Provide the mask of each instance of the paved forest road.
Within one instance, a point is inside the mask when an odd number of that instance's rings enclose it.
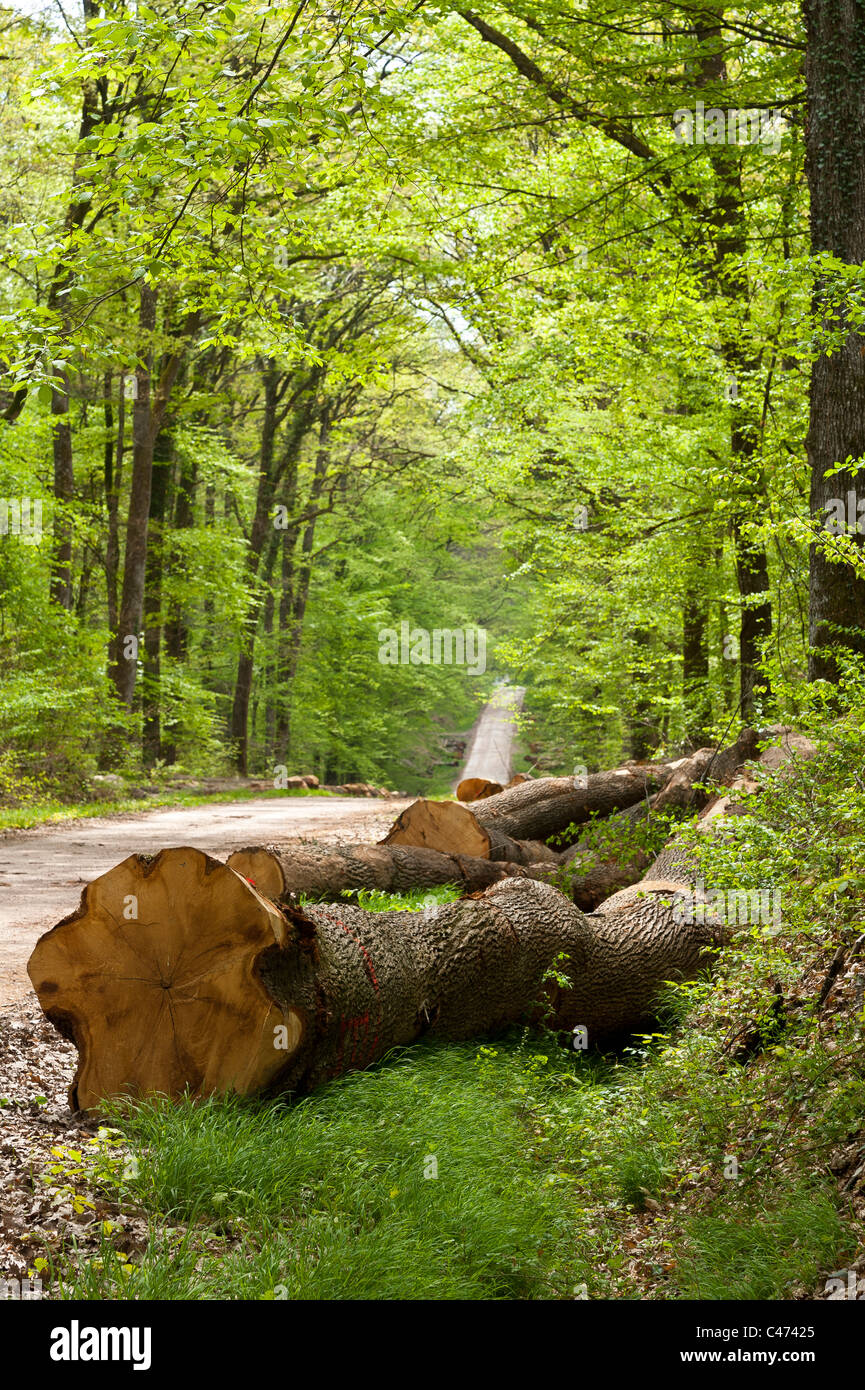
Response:
[[[522,705],[526,688],[510,686],[503,683],[497,687],[491,700],[483,707],[474,731],[463,768],[457,781],[471,777],[487,778],[504,786],[511,778],[512,770],[513,745],[517,730],[515,717]]]
[[[83,886],[132,853],[153,853],[170,845],[202,848],[220,859],[241,846],[315,839],[325,842],[375,841],[381,838],[408,801],[343,797],[286,797],[282,799],[267,799],[153,810],[116,817],[82,820],[72,825],[40,828],[0,837],[0,1008],[31,992],[25,964],[39,935],[77,907]]]

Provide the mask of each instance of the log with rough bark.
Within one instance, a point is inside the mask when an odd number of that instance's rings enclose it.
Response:
[[[97,1109],[102,1098],[127,1094],[304,1091],[346,1071],[367,1066],[393,1048],[425,1035],[461,1040],[541,1018],[564,1033],[582,1027],[593,1043],[649,1024],[660,987],[668,980],[693,978],[726,936],[723,925],[675,910],[677,895],[689,890],[690,868],[674,844],[657,858],[639,883],[616,892],[588,916],[555,888],[533,876],[506,878],[470,898],[419,913],[370,913],[351,905],[280,909],[234,869],[188,847],[131,857],[86,887],[79,909],[39,939],[27,967],[45,1014],[78,1048],[78,1068],[69,1096],[73,1109]],[[606,774],[590,790],[596,807],[633,795]],[[542,794],[529,811],[534,826],[549,824],[548,799]],[[646,770],[624,769],[621,775],[646,787]],[[535,789],[531,782],[504,796]],[[726,750],[732,767],[740,753]],[[538,876],[556,867],[541,863]]]
[[[471,856],[445,854],[423,847],[356,844],[330,847],[305,845],[299,847],[257,846],[238,850],[229,856],[227,864],[275,903],[289,903],[303,895],[310,898],[338,899],[344,890],[374,889],[385,892],[405,892],[451,884],[469,892],[483,889],[505,877],[524,874],[522,866]]]
[[[279,910],[233,869],[192,848],[131,857],[86,887],[79,910],[40,938],[27,967],[45,1014],[78,1048],[78,1068],[69,1096],[73,1109],[97,1109],[103,1097],[143,1093],[305,1091],[343,1072],[367,1066],[393,1048],[427,1035],[463,1040],[546,1015],[551,1025],[566,1032],[584,1026],[592,1043],[648,1022],[657,990],[666,979],[692,977],[719,936],[714,926],[677,923],[669,901],[653,893],[622,908],[587,917],[555,888],[529,878],[509,878],[472,897],[418,913],[370,913],[352,905]],[[567,990],[549,976],[552,970],[573,981]]]
[[[560,868],[545,872],[543,866],[532,866],[527,871],[530,875],[543,878],[561,888],[585,911],[592,911],[608,896],[638,881],[651,862],[653,855],[639,843],[638,832],[657,813],[697,810],[710,800],[704,785],[708,780],[721,786],[733,782],[740,766],[757,752],[758,738],[755,730],[745,729],[734,744],[723,750],[703,748],[681,763],[658,793],[585,828],[577,843],[560,856]],[[724,798],[721,805],[721,814],[728,804]]]
[[[756,765],[782,776],[790,776],[797,761],[814,757],[817,752],[817,745],[788,726],[776,725],[764,730],[764,736],[769,736],[774,741],[756,758]],[[737,776],[729,783],[727,792],[711,798],[701,818],[702,823],[724,816],[736,816],[750,813],[747,798],[739,794],[760,792],[762,784],[755,780],[751,769]]]
[[[760,737],[756,729],[745,727],[734,743],[722,749],[708,747],[699,749],[679,765],[657,796],[654,803],[654,810],[700,808],[708,802],[711,793],[705,789],[706,784],[728,785],[746,761],[758,756]]]
[[[632,764],[615,770],[571,777],[540,778],[525,782],[483,800],[474,807],[473,813],[480,826],[487,831],[519,841],[547,841],[551,836],[563,834],[571,825],[581,825],[594,816],[606,816],[635,804],[660,789],[683,760],[670,763],[647,765]]]
[[[578,841],[561,855],[558,870],[547,880],[554,883],[585,911],[593,911],[606,898],[620,889],[636,882],[651,862],[652,855],[638,843],[637,836],[641,827],[648,825],[657,800],[657,796],[644,800],[603,820],[591,823],[585,828]]]
[[[381,844],[391,846],[395,845],[434,849],[442,853],[463,854],[520,864],[527,864],[545,861],[552,862],[556,856],[541,842],[515,841],[495,827],[487,828],[481,825],[473,812],[459,802],[418,799],[402,812]]]
[[[557,863],[557,855],[544,844],[544,839],[599,815],[619,824],[625,840],[635,825],[652,811],[683,810],[704,805],[709,795],[700,785],[710,780],[719,784],[729,782],[743,762],[757,752],[757,732],[746,728],[733,745],[722,750],[707,748],[665,765],[629,765],[623,769],[581,777],[536,779],[474,802],[471,811],[460,803],[419,799],[403,811],[382,844],[425,846],[447,853],[469,854],[526,866],[534,877],[550,881],[573,895],[575,903],[590,911],[609,893],[637,879],[650,857],[630,846],[622,852],[614,841],[609,853],[600,856],[578,844],[574,866],[556,873],[543,866]],[[531,837],[513,838],[516,827],[544,832]],[[647,789],[654,784],[662,788],[650,797]]]
[[[701,804],[700,794],[693,791],[693,783],[698,781],[727,782],[744,762],[757,752],[758,736],[754,729],[745,729],[735,743],[724,749],[702,749],[691,757],[651,764],[630,763],[619,769],[576,777],[536,779],[504,791],[479,803],[474,810],[476,821],[488,831],[496,831],[517,840],[546,840],[565,831],[572,824],[581,825],[595,816],[607,816],[649,799],[654,793],[662,793],[656,804],[659,810],[666,805]]]

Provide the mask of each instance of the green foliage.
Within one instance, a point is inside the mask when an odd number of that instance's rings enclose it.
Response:
[[[531,1298],[545,1289],[537,1252],[546,1235],[547,1203],[543,1185],[528,1156],[514,1161],[522,1146],[519,1129],[504,1100],[472,1074],[472,1047],[452,1049],[420,1048],[370,1072],[346,1078],[300,1104],[260,1106],[228,1101],[189,1105],[140,1104],[121,1122],[140,1153],[139,1177],[127,1185],[127,1194],[145,1202],[175,1233],[154,1233],[140,1264],[126,1277],[107,1259],[100,1268],[63,1271],[66,1297],[321,1298]],[[201,1241],[210,1227],[239,1241],[231,1255],[207,1252]]]
[[[359,890],[356,895],[350,890],[345,890],[341,896],[355,898],[359,906],[368,911],[374,912],[403,911],[422,911],[429,907],[441,905],[457,900],[463,892],[458,886],[444,885],[400,894],[383,892],[378,890]]]
[[[809,544],[803,378],[821,341],[809,314],[814,267],[800,243],[806,220],[801,129],[794,119],[774,147],[677,144],[672,113],[694,103],[798,110],[801,17],[793,4],[758,4],[746,48],[733,36],[725,73],[696,84],[704,43],[673,6],[614,0],[602,24],[573,3],[502,5],[485,21],[529,53],[549,81],[536,83],[457,10],[362,6],[334,17],[316,0],[286,34],[279,16],[238,0],[197,11],[156,0],[130,19],[122,6],[55,28],[31,18],[12,30],[1,121],[13,177],[0,199],[0,322],[5,391],[30,390],[17,422],[0,424],[0,496],[43,498],[46,534],[39,546],[0,536],[0,639],[2,703],[1,748],[22,755],[21,770],[73,795],[88,766],[136,761],[145,699],[161,716],[159,755],[203,771],[235,758],[232,724],[242,652],[255,637],[248,762],[257,773],[286,762],[332,780],[380,780],[413,793],[446,787],[456,767],[446,740],[466,732],[497,674],[526,683],[526,765],[558,773],[722,734],[736,723],[737,632],[743,616],[734,537],[765,551],[775,630],[765,666],[782,705],[801,699]],[[132,404],[119,431],[123,384],[148,359],[182,361],[162,429],[170,444],[165,518],[152,517],[146,629],[158,632],[162,669],[142,661],[132,712],[119,714],[104,674],[112,606],[108,576],[113,475],[121,568],[130,495]],[[406,622],[428,629],[480,627],[489,637],[488,670],[380,663],[378,631]],[[72,498],[51,497],[52,426],[67,383],[75,481]],[[59,616],[48,592],[51,548],[66,526],[72,541],[72,605]],[[857,269],[820,262],[835,307],[861,315]],[[278,402],[271,462],[265,446],[265,382],[273,373]],[[156,328],[142,334],[136,301],[143,284],[156,292]],[[685,663],[682,626],[689,615],[697,624],[697,669]],[[287,524],[276,545],[266,523],[281,505]],[[581,93],[577,119],[561,93]],[[57,749],[47,769],[36,750]]]
[[[681,1297],[699,1300],[765,1300],[782,1298],[796,1282],[811,1286],[829,1266],[845,1239],[844,1225],[830,1191],[802,1183],[771,1199],[769,1206],[747,1206],[740,1210],[725,1202],[720,1215],[704,1214],[692,1220],[686,1231],[688,1250],[678,1281]]]

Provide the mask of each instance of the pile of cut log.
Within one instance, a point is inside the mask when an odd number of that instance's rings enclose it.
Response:
[[[318,777],[310,774],[285,776],[277,782],[278,788],[286,790],[319,789],[340,795],[387,798],[398,795],[387,788],[367,783],[321,784]]]
[[[650,1023],[659,988],[667,980],[693,978],[725,937],[724,925],[675,910],[677,897],[691,891],[690,869],[673,844],[654,862],[634,847],[634,827],[657,812],[700,810],[715,825],[746,782],[738,774],[758,752],[758,734],[747,728],[729,749],[701,749],[687,758],[621,767],[580,777],[531,779],[471,802],[418,800],[402,813],[380,845],[254,847],[236,852],[226,863],[185,846],[129,858],[85,887],[79,908],[38,940],[27,969],[47,1018],[78,1048],[78,1067],[70,1093],[72,1109],[97,1110],[103,1098],[134,1094],[303,1092],[424,1036],[457,1040],[487,1034],[517,1022],[541,1023],[594,1044]],[[361,888],[396,892],[456,883],[467,896],[417,912],[371,912],[339,898]],[[580,847],[580,831],[602,816],[610,830],[604,855]],[[707,784],[731,790],[719,812]]]

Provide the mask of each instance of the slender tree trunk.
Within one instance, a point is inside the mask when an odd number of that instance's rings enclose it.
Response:
[[[52,392],[53,438],[53,488],[55,501],[50,582],[51,599],[69,611],[73,606],[72,551],[72,518],[70,510],[74,494],[74,470],[70,407],[69,377],[67,371],[54,369],[57,383]],[[71,238],[81,227],[91,204],[89,196],[81,196],[81,168],[88,156],[81,144],[100,122],[99,101],[100,85],[88,80],[83,84],[81,113],[72,179],[72,200],[67,208],[64,227],[64,244],[68,246]],[[70,286],[73,272],[68,260],[62,258],[56,263],[45,305],[50,315],[58,311],[62,297]],[[15,420],[23,408],[28,394],[26,386],[16,392],[6,414],[6,419]],[[95,17],[99,12],[94,0],[83,0],[84,20]],[[65,311],[60,315],[66,328]]]
[[[311,393],[299,401],[282,450],[279,464],[275,463],[277,380],[275,364],[271,361],[265,376],[265,417],[263,425],[260,468],[255,511],[247,555],[247,575],[251,597],[248,608],[242,649],[239,657],[231,720],[231,735],[236,751],[236,764],[240,775],[247,775],[249,746],[248,732],[249,710],[253,678],[256,634],[264,602],[264,595],[258,582],[261,560],[268,528],[274,524],[270,514],[277,500],[277,491],[287,472],[291,480],[303,440],[310,425],[314,403]],[[284,504],[291,510],[294,500],[290,483]]]
[[[191,530],[194,524],[194,506],[198,477],[198,465],[194,459],[184,458],[180,468],[177,484],[174,517],[172,530],[175,535]],[[181,604],[173,600],[171,604],[165,627],[165,651],[172,661],[179,663],[186,659],[189,641],[189,627]],[[173,552],[164,558],[164,573],[180,568],[177,555]]]
[[[814,254],[828,252],[849,265],[861,266],[865,258],[865,7],[857,0],[803,0],[807,39],[806,78],[807,84],[806,169],[809,183],[811,243]],[[858,500],[865,495],[862,475],[846,469],[827,479],[824,475],[832,466],[865,456],[865,338],[851,326],[840,343],[813,361],[810,384],[810,421],[806,447],[811,474],[810,507],[812,518],[822,527],[835,498],[842,502],[847,545],[853,543],[861,565],[865,540],[858,527]],[[810,552],[809,678],[837,681],[841,649],[865,655],[865,581],[849,563],[834,561],[819,543]],[[829,279],[817,278],[814,313],[835,334],[850,323],[844,308],[832,310],[828,301]]]
[[[718,603],[718,651],[720,663],[720,678],[725,710],[730,711],[734,706],[733,655],[731,650],[732,640],[728,610],[725,602],[722,598]],[[715,552],[715,564],[720,592],[724,593],[724,552],[722,544]]]
[[[740,622],[740,711],[745,720],[753,714],[757,701],[765,701],[769,693],[768,680],[760,671],[763,647],[771,636],[772,626],[771,604],[768,599],[769,587],[768,560],[763,543],[747,539],[740,519],[733,527],[738,585],[742,606]]]
[[[165,522],[173,457],[173,441],[170,427],[164,424],[154,443],[152,482],[148,524],[149,537],[145,569],[144,622],[144,657],[142,687],[143,728],[142,732],[144,763],[152,767],[162,755],[162,702],[161,679],[162,617],[162,589],[165,548]]]
[[[174,535],[181,535],[192,528],[194,521],[194,503],[198,472],[197,460],[183,458],[177,483],[173,531]],[[187,659],[189,643],[189,628],[181,602],[172,598],[164,631],[164,649],[167,657],[173,665],[182,665]],[[176,741],[170,726],[168,731],[162,729],[162,756],[167,764],[175,764],[177,755]],[[163,548],[163,572],[166,576],[178,569],[178,558],[173,544],[168,554]]]
[[[737,507],[732,528],[741,605],[739,649],[741,715],[746,719],[754,713],[758,687],[762,687],[764,701],[770,694],[767,681],[761,672],[762,649],[772,634],[772,610],[769,596],[768,563],[764,544],[753,536],[749,525],[759,520],[765,501],[765,487],[759,465],[759,424],[746,396],[747,385],[759,366],[759,355],[750,343],[750,283],[748,273],[748,231],[737,146],[714,144],[706,146],[715,181],[714,199],[709,214],[712,238],[712,260],[707,272],[722,301],[721,349],[730,389],[730,441],[732,461],[737,478]],[[699,61],[698,86],[720,89],[729,81],[724,52],[724,3],[705,3],[694,29],[703,48]]]
[[[711,721],[709,696],[708,613],[707,600],[696,583],[686,593],[683,608],[683,641],[682,645],[683,665],[683,698],[688,724],[688,742],[693,748],[701,747],[706,741],[706,732]]]
[[[106,434],[104,453],[104,482],[107,519],[107,532],[105,556],[105,574],[107,611],[109,631],[115,634],[118,624],[118,599],[117,586],[119,566],[119,494],[121,485],[124,444],[125,413],[124,409],[123,380],[121,375],[118,405],[117,439],[112,439],[113,423],[112,392],[112,373],[106,372],[104,379],[104,414]]]
[[[292,692],[289,686],[294,674],[290,669],[290,647],[296,566],[294,551],[297,535],[296,530],[291,539],[287,538],[283,549],[279,613],[279,628],[277,636],[276,661],[275,728],[274,732],[275,746],[280,751],[281,761],[286,762],[290,755],[291,715]]]
[[[76,617],[83,623],[86,619],[87,603],[89,598],[93,567],[93,552],[90,546],[85,543],[83,550],[81,572],[78,589],[78,595],[75,605]]]
[[[64,608],[71,611],[73,604],[72,563],[73,541],[71,506],[74,495],[74,471],[72,438],[69,408],[70,400],[68,373],[64,370],[59,374],[61,384],[55,387],[52,393],[53,492],[55,500],[50,585],[50,598]]]
[[[188,316],[182,332],[182,341],[163,357],[158,380],[153,382],[153,343],[156,325],[156,292],[150,285],[141,284],[139,311],[140,358],[135,374],[136,390],[133,413],[133,455],[122,592],[117,627],[110,653],[110,675],[119,696],[128,709],[132,707],[137,674],[138,636],[142,624],[154,447],[186,349],[201,320],[198,310]]]
[[[286,552],[283,580],[282,595],[285,608],[281,612],[281,637],[287,620],[291,622],[287,649],[280,664],[280,674],[277,729],[277,744],[286,759],[290,755],[291,734],[292,692],[301,650],[304,622],[312,571],[312,556],[317,518],[312,516],[305,527],[301,544],[301,557],[299,569],[295,565],[293,553]],[[308,500],[309,509],[314,510],[320,500],[330,460],[330,417],[325,411],[321,422],[314,474]]]
[[[628,679],[631,689],[632,708],[629,724],[629,746],[631,758],[640,761],[649,758],[656,745],[656,739],[652,721],[652,703],[647,688],[648,668],[652,633],[644,627],[634,630],[633,639],[636,649],[629,666]]]
[[[247,554],[247,576],[251,594],[238,664],[231,718],[231,736],[235,746],[237,770],[244,777],[248,771],[248,724],[254,662],[255,638],[261,607],[261,599],[256,597],[259,565],[266,538],[274,491],[274,467],[278,379],[275,361],[269,358],[264,371],[264,411],[261,436],[259,472],[255,511]]]
[[[137,674],[138,640],[142,619],[154,445],[151,407],[152,342],[156,321],[156,294],[152,287],[142,284],[140,294],[139,321],[141,358],[135,372],[136,390],[133,411],[133,456],[122,593],[110,673],[119,697],[128,708],[132,706]]]
[[[268,649],[268,667],[265,682],[264,700],[265,706],[264,728],[265,746],[269,757],[274,757],[276,752],[276,716],[278,667],[278,648],[279,634],[274,632],[274,623],[276,611],[276,598],[273,579],[275,564],[280,543],[280,534],[275,531],[269,540],[265,562],[265,588],[266,594],[263,617],[263,629]]]
[[[202,606],[203,622],[200,643],[200,656],[202,671],[207,680],[211,680],[212,670],[211,656],[215,646],[212,622],[214,611],[214,603],[208,592]],[[216,508],[216,489],[214,484],[209,482],[205,487],[204,510],[204,528],[213,528],[215,524]]]

